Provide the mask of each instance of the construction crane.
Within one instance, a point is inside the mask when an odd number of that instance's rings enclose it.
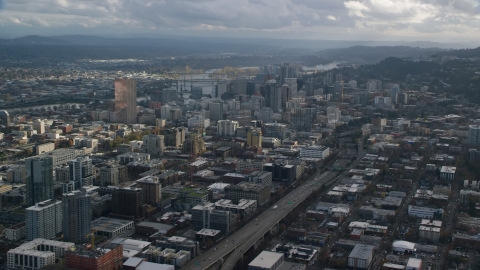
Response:
[[[87,234],[86,237],[87,239],[90,238],[90,242],[91,248],[93,251],[95,248],[95,235],[98,231],[103,229],[111,225],[111,222],[108,223],[104,225],[91,230],[91,233]]]
[[[344,99],[344,81],[343,80],[339,83],[341,83],[341,93],[342,103]]]
[[[93,251],[95,248],[95,233],[98,231],[93,229],[92,229],[91,233],[86,235],[87,240],[89,238],[90,238],[90,242],[91,248]]]

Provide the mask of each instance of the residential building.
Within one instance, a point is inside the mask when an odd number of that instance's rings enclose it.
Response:
[[[114,164],[108,164],[104,166],[100,167],[99,179],[98,183],[101,187],[105,187],[111,185],[115,186],[126,181],[127,179],[127,167],[123,165],[112,163]]]
[[[222,120],[224,119],[224,115],[223,104],[221,101],[213,101],[209,103],[210,119],[212,121],[217,121]]]
[[[70,193],[63,194],[62,200],[63,214],[63,236],[65,241],[73,242],[77,244],[87,242],[86,236],[91,233],[91,218],[92,214],[91,203],[91,197],[84,188],[80,190],[77,190]]]
[[[51,239],[55,238],[58,234],[62,232],[63,217],[62,202],[54,200],[49,200],[40,202],[35,205],[25,209],[26,235],[27,240],[31,241],[36,238],[40,238]]]
[[[37,270],[42,269],[47,266],[56,264],[56,259],[62,258],[67,250],[74,246],[74,243],[54,241],[40,238],[37,238],[32,241],[25,243],[18,247],[11,249],[7,253],[7,269],[22,269]]]
[[[376,96],[375,99],[375,107],[391,107],[392,102],[391,101],[391,97],[386,97]]]
[[[136,80],[133,78],[115,78],[115,105],[116,121],[118,122],[130,124],[136,123],[137,113],[137,97]]]
[[[235,132],[239,125],[238,121],[226,120],[219,120],[217,123],[217,134],[220,136],[235,136]]]
[[[12,183],[25,183],[26,181],[26,170],[25,166],[19,166],[11,165],[7,171],[7,182]]]
[[[69,164],[70,177],[69,181],[73,181],[75,184],[75,189],[78,189],[84,186],[88,186],[93,185],[94,181],[93,169],[92,160],[88,157],[77,157],[76,159],[72,160]]]
[[[251,146],[262,147],[262,132],[260,128],[251,128],[253,129],[249,129],[247,133],[247,146]]]
[[[419,226],[419,237],[421,240],[425,240],[434,243],[439,243],[440,234],[441,232],[441,228],[437,227],[423,226]]]
[[[472,202],[477,203],[475,202],[480,202],[480,192],[472,190],[461,189],[463,190],[460,190],[460,194],[459,199],[462,204],[468,204]]]
[[[194,155],[200,154],[206,150],[205,143],[204,139],[200,136],[194,135],[193,136],[189,138],[184,141],[182,149],[183,153]]]
[[[282,140],[286,139],[286,126],[285,124],[273,123],[266,123],[264,126],[264,132],[262,135],[266,137],[278,138],[278,139]]]
[[[164,136],[162,135],[149,134],[144,136],[143,136],[142,140],[143,142],[142,147],[141,147],[143,152],[149,154],[153,156],[162,156],[164,152],[165,148]]]
[[[331,124],[335,125],[340,122],[341,114],[341,112],[339,108],[335,106],[329,106],[328,108],[327,106],[327,111],[328,123]]]
[[[356,244],[354,248],[351,252],[348,257],[348,266],[353,268],[362,269],[369,269],[372,261],[375,248],[375,246],[366,245],[360,244]]]
[[[200,128],[205,129],[209,127],[210,127],[210,119],[204,117],[200,115],[196,115],[190,118],[189,118],[187,122],[188,128]]]
[[[40,156],[36,157],[25,159],[26,179],[26,190],[27,188],[26,205],[31,206],[36,203],[44,201],[53,198],[54,193],[53,182],[53,162],[51,157]]]
[[[140,221],[146,217],[146,213],[148,208],[144,201],[143,192],[141,188],[135,188],[131,187],[125,188],[112,187],[112,211],[110,215],[112,218],[116,218],[129,220]]]
[[[7,240],[16,242],[26,237],[26,224],[25,222],[21,222],[21,223],[16,224],[9,227],[5,229],[5,237]]]
[[[181,128],[174,128],[168,129],[163,132],[164,134],[165,146],[169,146],[178,147],[184,143],[185,139],[185,129],[180,127]]]
[[[146,161],[150,160],[150,154],[146,153],[142,153],[128,152],[130,153],[126,153],[119,155],[116,156],[116,159],[120,164],[125,165],[131,162],[135,162]]]
[[[468,134],[468,144],[472,146],[479,146],[480,144],[480,126],[478,125],[469,125]]]
[[[153,176],[147,176],[142,178],[135,181],[137,183],[137,187],[141,188],[143,194],[144,202],[150,205],[155,206],[160,202],[161,198],[161,185],[160,181],[157,177]]]

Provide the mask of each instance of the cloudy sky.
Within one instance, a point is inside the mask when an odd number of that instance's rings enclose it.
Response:
[[[454,42],[463,41],[471,41],[480,39],[480,0],[0,0],[0,37],[14,37],[28,34],[51,35],[78,34],[112,35],[137,35],[152,36],[164,34],[213,36],[260,37],[319,39],[363,40],[411,40]]]

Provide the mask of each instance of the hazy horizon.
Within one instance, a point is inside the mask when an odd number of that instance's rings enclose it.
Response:
[[[109,37],[149,37],[154,38],[168,35],[197,37],[292,39],[354,41],[430,42],[449,43],[477,42],[480,38],[480,6],[477,0],[362,0],[358,1],[298,0],[260,0],[256,1],[242,0],[180,0],[174,1],[156,0],[152,1],[136,0],[4,0],[0,0],[0,38],[14,38],[29,35],[51,36],[68,35],[89,35]]]

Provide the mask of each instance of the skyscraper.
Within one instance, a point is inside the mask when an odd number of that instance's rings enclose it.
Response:
[[[75,189],[78,189],[84,186],[92,185],[94,181],[93,170],[92,160],[88,157],[78,157],[69,163],[70,175],[70,181],[73,181],[75,184]]]
[[[298,87],[297,78],[285,78],[285,84],[289,86],[291,97],[297,97],[298,89]]]
[[[214,102],[210,102],[209,105],[210,116],[210,120],[213,121],[223,120],[223,103],[220,101],[216,101]]]
[[[36,157],[29,158],[25,160],[26,178],[26,188],[27,192],[26,197],[26,202],[27,206],[32,206],[36,203],[46,201],[44,200],[52,199],[54,195],[53,182],[53,159],[49,156],[40,156]]]
[[[398,85],[396,84],[394,84],[391,89],[391,98],[392,104],[397,104],[398,102],[398,97],[400,93],[400,89]]]
[[[289,63],[282,63],[279,67],[278,69],[279,71],[277,75],[279,76],[279,84],[281,85],[285,84],[285,79],[288,78],[293,78],[297,76],[297,71],[296,67],[290,66]]]
[[[62,223],[63,219],[62,208],[62,202],[54,200],[47,200],[38,203],[35,205],[25,209],[26,234],[27,240],[31,241],[36,238],[52,239],[58,234],[62,231]]]
[[[281,89],[277,87],[276,82],[275,80],[270,80],[266,82],[265,89],[265,93],[266,95],[265,100],[266,106],[271,108],[272,109],[274,113],[278,113],[281,109],[281,102],[282,100]]]
[[[115,110],[118,122],[127,123],[127,124],[136,123],[137,111],[137,97],[136,80],[133,78],[116,78],[115,81]]]
[[[84,188],[80,190],[77,190],[70,193],[63,194],[62,202],[63,210],[63,231],[64,241],[79,243],[83,243],[87,241],[86,235],[90,234],[91,230],[91,201],[90,194],[89,196]]]

